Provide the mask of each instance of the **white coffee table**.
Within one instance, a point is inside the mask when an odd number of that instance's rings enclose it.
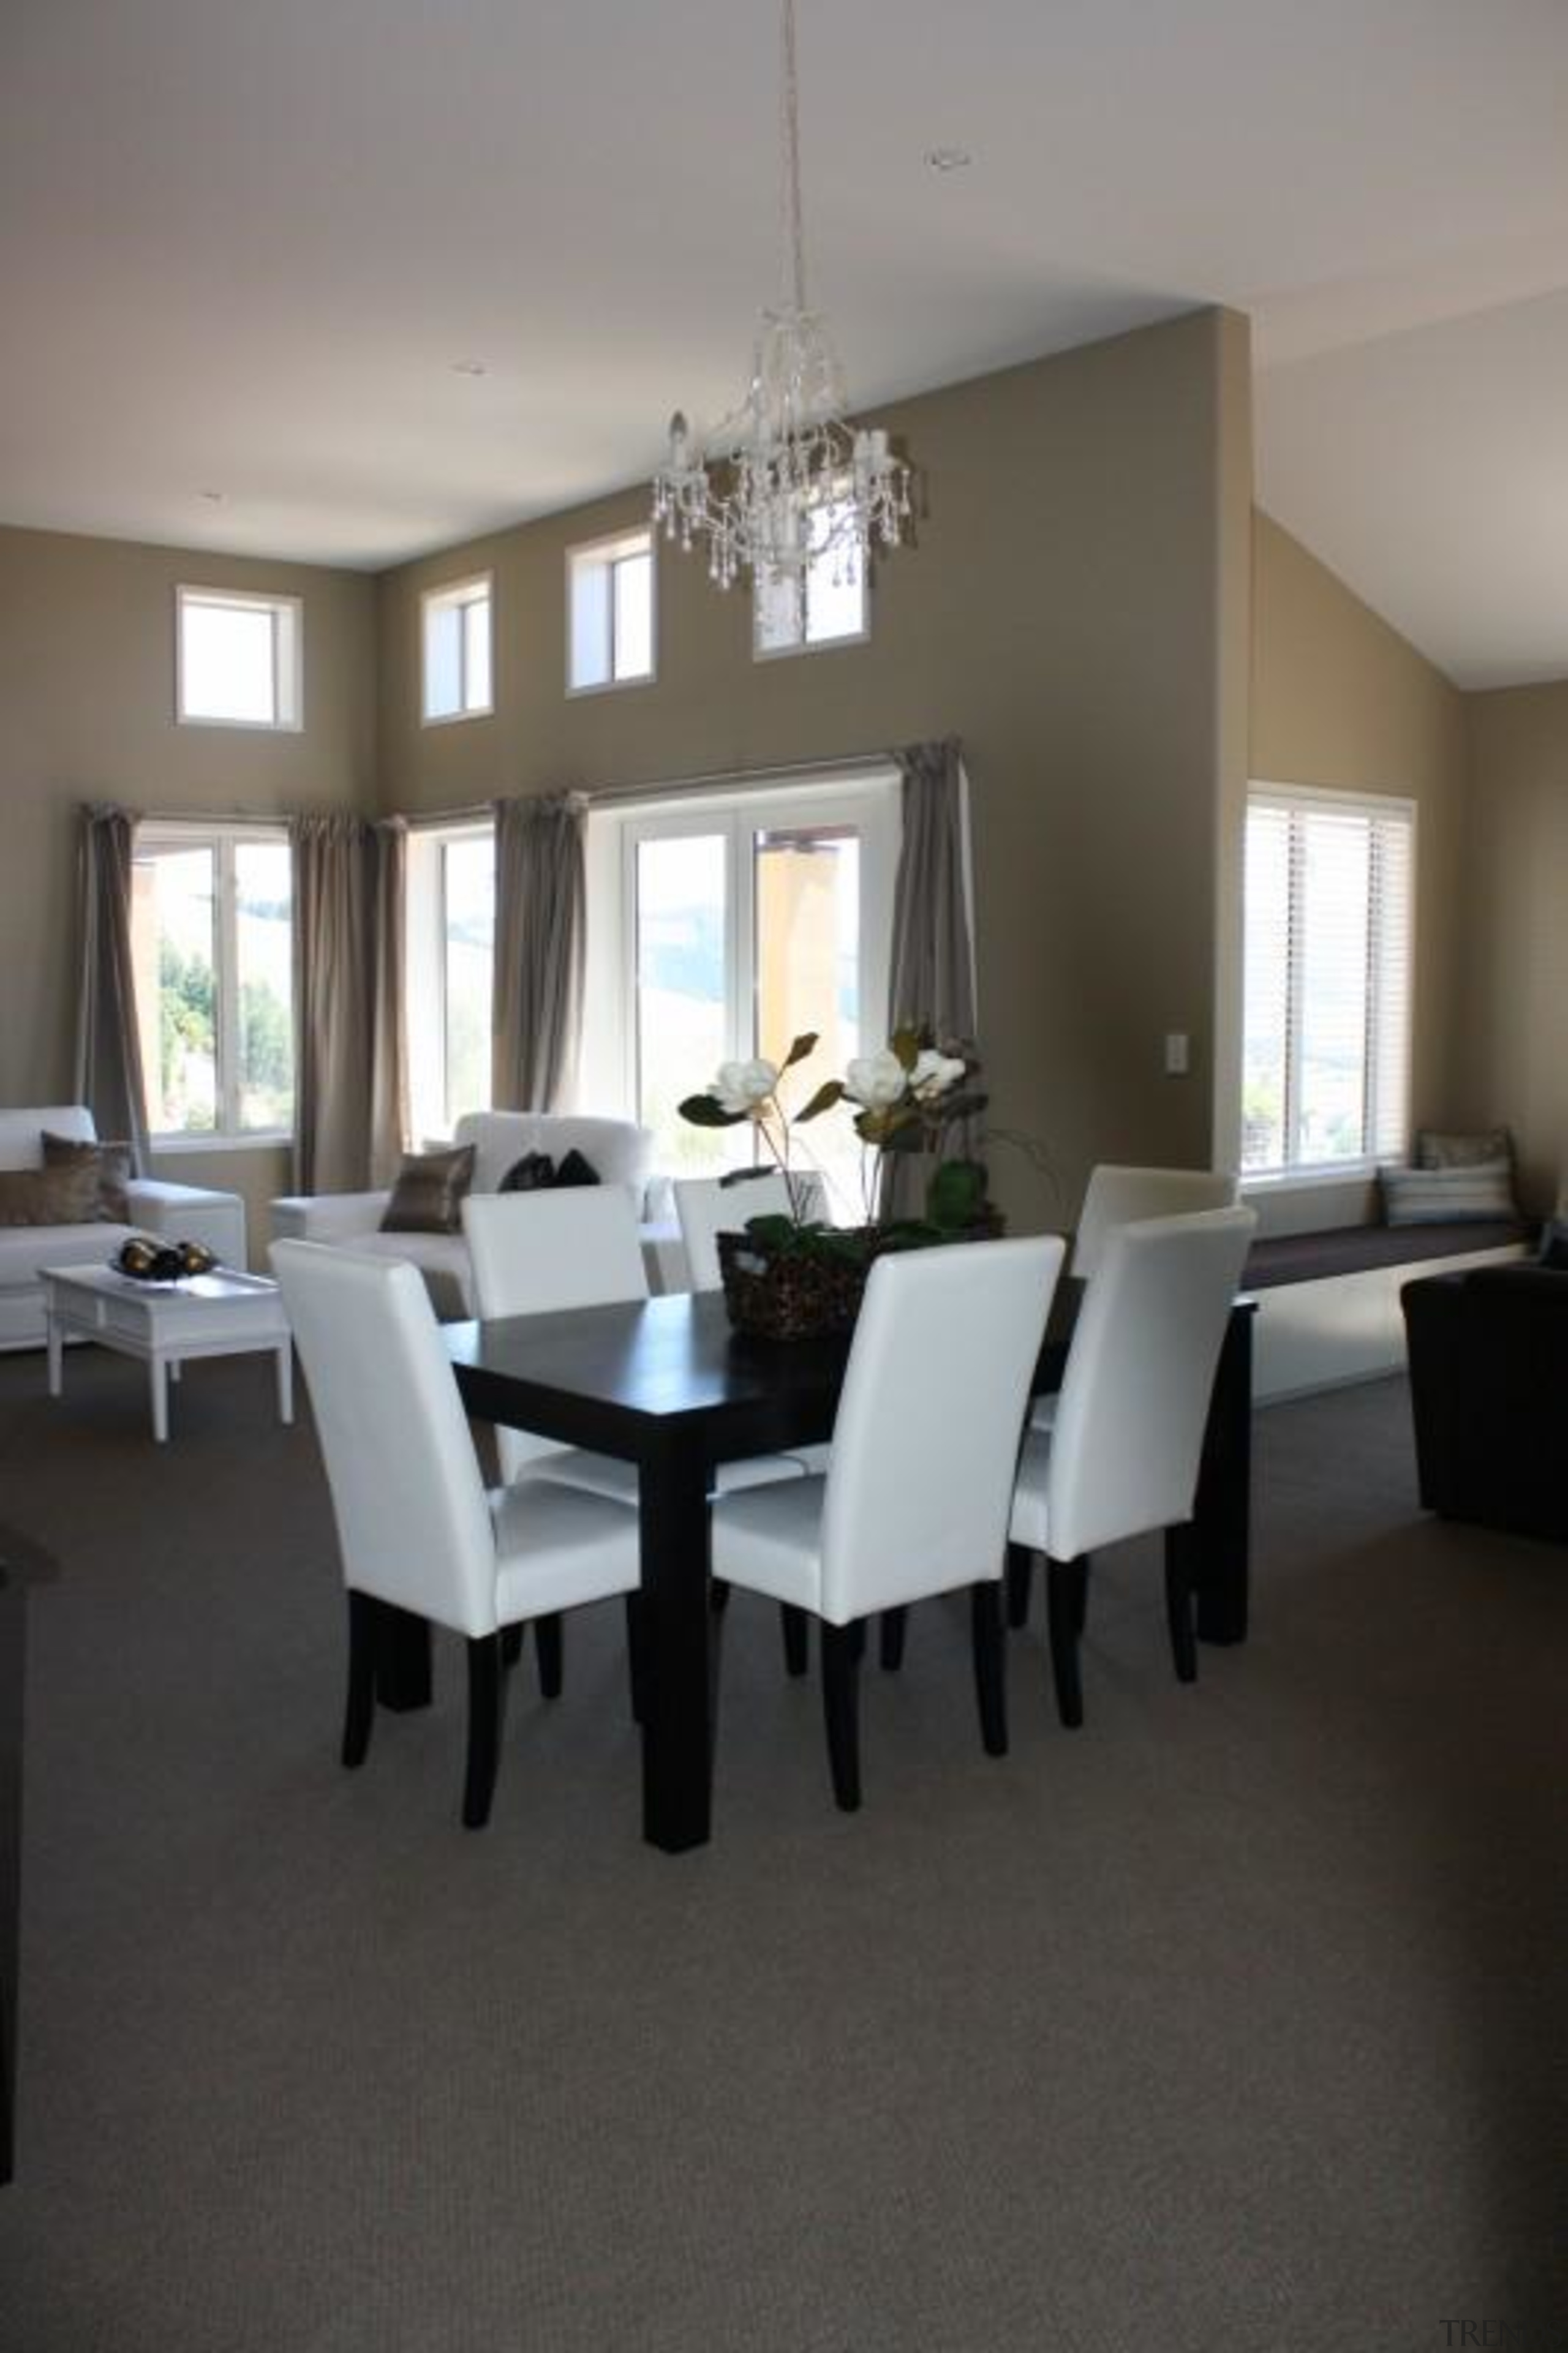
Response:
[[[292,1420],[292,1345],[278,1284],[269,1279],[223,1268],[170,1284],[144,1284],[108,1266],[79,1266],[41,1270],[46,1303],[49,1394],[61,1395],[65,1340],[75,1335],[146,1362],[150,1369],[154,1434],[160,1443],[168,1437],[167,1384],[186,1359],[266,1351],[275,1354],[279,1415],[285,1425]]]

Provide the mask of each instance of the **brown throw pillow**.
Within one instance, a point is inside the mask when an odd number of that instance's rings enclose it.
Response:
[[[476,1149],[471,1145],[447,1151],[405,1156],[381,1223],[381,1231],[450,1233],[460,1229],[461,1200],[471,1188]]]
[[[126,1142],[88,1142],[64,1137],[44,1131],[42,1137],[45,1168],[92,1166],[97,1173],[100,1203],[94,1214],[102,1220],[122,1223],[132,1222],[126,1186],[133,1174],[132,1147]]]
[[[61,1167],[0,1171],[0,1226],[66,1226],[94,1222],[99,1219],[100,1181],[96,1164],[88,1164]]]

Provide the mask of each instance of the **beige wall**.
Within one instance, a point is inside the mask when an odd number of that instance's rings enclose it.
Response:
[[[1246,692],[1247,509],[1234,491],[1248,476],[1245,325],[1213,311],[879,411],[923,473],[928,499],[917,545],[879,567],[870,644],[756,665],[750,657],[748,598],[712,588],[699,560],[660,548],[659,679],[651,687],[572,700],[565,696],[565,549],[643,517],[646,493],[609,500],[393,572],[381,581],[381,777],[387,807],[430,812],[493,796],[844,756],[951,731],[962,737],[972,781],[981,1030],[996,1118],[1044,1143],[1063,1180],[1056,1200],[1002,1145],[992,1155],[998,1193],[1020,1225],[1049,1225],[1073,1210],[1086,1166],[1097,1157],[1202,1163],[1212,1150],[1217,830],[1222,798],[1236,807],[1245,760],[1234,717]],[[497,716],[429,730],[418,724],[419,590],[488,566],[497,583]],[[1193,1036],[1192,1077],[1161,1076],[1161,1038],[1176,1028]]]
[[[75,809],[82,800],[114,799],[152,813],[271,814],[301,808],[373,805],[375,787],[375,581],[355,575],[0,527],[0,922],[7,1006],[0,1031],[0,1102],[15,1104],[70,1099],[76,996]],[[304,728],[279,734],[177,726],[174,718],[174,589],[179,582],[278,590],[304,599]],[[246,1193],[253,1240],[266,1232],[260,1205],[287,1184],[287,1154],[267,1148],[166,1158],[156,1173]]]
[[[1466,841],[1465,991],[1456,1034],[1456,1115],[1467,1125],[1510,1124],[1519,1151],[1521,1198],[1535,1210],[1550,1209],[1568,1167],[1568,680],[1552,684],[1467,695],[1470,770]]]
[[[1415,1124],[1449,1125],[1460,1116],[1460,1091],[1453,1045],[1459,1001],[1467,762],[1465,699],[1446,678],[1291,536],[1259,512],[1254,543],[1251,770],[1255,781],[1400,795],[1416,801],[1418,872],[1412,1109]],[[1307,1229],[1374,1213],[1372,1187],[1358,1185],[1266,1197],[1259,1204],[1271,1230]]]

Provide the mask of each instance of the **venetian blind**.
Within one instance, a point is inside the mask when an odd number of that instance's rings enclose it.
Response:
[[[1410,802],[1258,789],[1249,798],[1245,861],[1242,1166],[1250,1175],[1345,1169],[1403,1157],[1407,1146],[1415,811]]]

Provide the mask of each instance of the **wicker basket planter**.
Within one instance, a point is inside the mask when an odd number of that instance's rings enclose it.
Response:
[[[884,1250],[999,1238],[1005,1224],[1000,1213],[989,1208],[984,1216],[960,1232],[911,1234],[910,1227],[888,1229],[874,1225],[842,1230],[842,1240],[853,1248],[831,1252],[776,1251],[746,1231],[721,1232],[716,1237],[723,1286],[731,1323],[736,1331],[774,1341],[849,1335],[857,1318],[871,1265]]]
[[[866,1229],[863,1255],[775,1254],[743,1232],[720,1232],[716,1238],[723,1285],[731,1322],[736,1331],[774,1341],[847,1335],[854,1325],[875,1248],[874,1229]]]

